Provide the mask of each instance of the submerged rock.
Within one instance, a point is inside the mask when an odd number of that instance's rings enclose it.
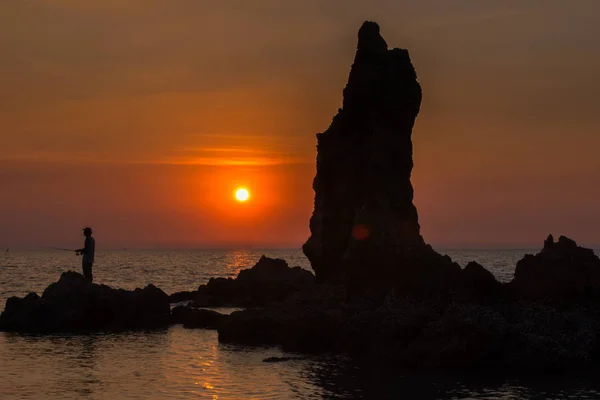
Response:
[[[196,309],[184,306],[179,306],[172,309],[172,322],[176,324],[179,323],[183,324],[184,328],[193,328],[216,329],[221,321],[227,316],[212,310],[200,309]]]
[[[413,126],[421,104],[421,89],[407,50],[401,49],[389,50],[377,24],[373,22],[365,22],[359,30],[357,52],[343,96],[343,105],[327,130],[317,135],[317,171],[313,184],[315,195],[314,211],[310,223],[311,236],[302,248],[310,261],[319,282],[344,282],[349,279],[358,280],[365,286],[372,277],[382,277],[388,281],[396,275],[397,270],[409,267],[414,254],[424,251],[424,242],[420,234],[417,211],[413,203],[413,190],[410,179],[413,166],[411,137]]]
[[[177,292],[170,295],[169,294],[169,299],[170,303],[181,303],[188,302],[193,300],[197,293],[196,291],[183,291],[181,292]]]
[[[299,290],[312,286],[314,282],[314,276],[311,272],[298,267],[290,268],[285,260],[273,259],[263,255],[259,260],[256,265],[249,269],[241,270],[235,279],[227,278],[211,278],[207,284],[199,287],[193,298],[193,307],[214,307],[218,306],[237,307],[257,307],[284,300]]]
[[[41,297],[32,292],[23,298],[12,297],[7,300],[5,308],[0,317],[0,331],[7,331],[42,333],[52,333],[59,332],[82,333],[100,331],[115,331],[164,327],[170,323],[170,307],[168,297],[163,291],[153,285],[131,291],[120,289],[113,289],[105,285],[91,284],[79,273],[69,271],[63,273],[58,281],[48,286]]]

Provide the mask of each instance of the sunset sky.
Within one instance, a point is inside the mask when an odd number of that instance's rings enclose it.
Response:
[[[425,240],[439,247],[540,247],[548,233],[568,235],[584,245],[600,246],[600,0],[418,0],[304,0],[300,1],[264,0],[21,0],[1,2],[0,14],[0,247],[73,246],[80,243],[82,226],[92,225],[100,248],[265,247],[298,247],[306,240],[314,195],[311,185],[315,171],[316,133],[326,130],[339,106],[355,50],[357,30],[365,19],[377,21],[390,47],[408,47],[425,95],[413,135],[415,199]],[[245,203],[236,202],[233,191],[241,186],[249,188],[252,197]]]

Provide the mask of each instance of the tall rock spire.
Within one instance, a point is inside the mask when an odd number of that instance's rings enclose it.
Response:
[[[413,203],[413,190],[410,179],[413,166],[411,137],[413,126],[421,105],[421,88],[407,50],[401,49],[389,50],[377,23],[366,21],[359,30],[357,51],[347,84],[343,93],[343,105],[326,131],[317,135],[317,173],[314,180],[315,204],[310,223],[311,236],[302,248],[311,263],[318,280],[322,282],[343,282],[354,279],[364,280],[374,275],[383,280],[416,251],[423,249],[425,245],[420,233],[417,211]]]

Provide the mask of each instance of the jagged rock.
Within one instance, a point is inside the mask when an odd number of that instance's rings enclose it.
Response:
[[[302,248],[310,261],[319,282],[341,282],[352,279],[366,285],[370,277],[383,277],[389,282],[397,270],[409,267],[413,254],[423,252],[424,242],[420,234],[417,211],[413,203],[413,190],[410,180],[413,165],[411,133],[421,102],[421,88],[407,50],[401,49],[388,49],[377,24],[373,22],[365,22],[359,31],[357,51],[344,94],[343,105],[327,130],[317,135],[317,172],[313,184],[315,195],[314,211],[310,223],[311,236]]]
[[[5,310],[0,316],[0,330],[5,331],[30,332],[40,333],[61,332],[81,333],[99,331],[113,331],[151,328],[167,326],[170,322],[170,309],[168,297],[164,292],[153,285],[131,291],[111,288],[105,285],[93,284],[85,280],[81,274],[69,271],[62,274],[59,281],[48,286],[41,297],[31,293],[22,299],[13,296],[7,300]]]
[[[12,297],[7,299],[4,311],[0,315],[0,331],[12,331],[37,332],[36,326],[46,319],[46,312],[45,308],[40,306],[41,300],[39,296],[35,293],[29,293],[24,298]]]
[[[221,321],[227,316],[212,310],[200,309],[196,309],[184,306],[179,306],[174,308],[171,312],[173,319],[173,323],[178,323],[183,324],[184,328],[193,328],[216,329]]]
[[[254,267],[242,270],[235,279],[227,278],[211,278],[206,285],[201,285],[194,297],[193,307],[211,307],[218,306],[241,307],[255,307],[262,306],[275,302],[280,302],[299,290],[306,288],[314,284],[314,275],[308,271],[298,267],[290,268],[284,260],[270,258],[263,255]]]
[[[463,292],[471,299],[475,298],[479,299],[486,298],[497,298],[501,292],[502,286],[500,282],[498,282],[492,273],[476,262],[469,262],[462,271],[462,278]]]
[[[556,243],[551,235],[545,240],[543,250],[535,255],[527,255],[517,263],[514,280],[509,285],[521,295],[533,298],[543,297],[550,298],[559,298],[589,296],[600,298],[600,259],[594,254],[593,250],[578,246],[576,242],[564,236],[560,236]]]

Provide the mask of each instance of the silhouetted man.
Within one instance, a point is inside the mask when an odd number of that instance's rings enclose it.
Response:
[[[89,226],[83,229],[83,234],[85,237],[84,248],[75,250],[77,255],[82,254],[82,267],[84,276],[89,282],[93,282],[92,270],[92,266],[94,262],[95,246],[95,240],[92,236],[92,230]]]

